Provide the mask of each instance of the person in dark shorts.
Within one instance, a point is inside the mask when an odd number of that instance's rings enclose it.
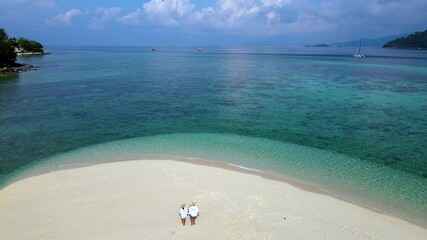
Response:
[[[192,203],[189,208],[188,210],[190,217],[191,225],[195,225],[196,224],[195,221],[196,219],[199,215],[199,210],[197,206],[196,207],[196,202],[194,201],[192,201]]]

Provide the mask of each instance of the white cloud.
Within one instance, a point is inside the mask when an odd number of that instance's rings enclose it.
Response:
[[[135,25],[140,25],[141,23],[141,18],[143,14],[143,11],[139,8],[134,11],[126,15],[121,17],[120,20],[122,22],[126,24]]]
[[[219,0],[213,5],[201,8],[197,8],[190,0],[147,0],[141,7],[120,18],[121,22],[134,25],[149,24],[159,27],[178,27],[184,30],[189,29],[193,31],[203,30],[227,32],[239,34],[273,34],[296,33],[329,33],[338,31],[345,32],[384,28],[384,22],[392,22],[396,25],[403,26],[407,23],[427,21],[426,14],[412,14],[420,9],[427,9],[427,1],[415,0],[400,0],[396,1],[378,0],[362,0],[356,2],[341,0],[324,0],[320,1],[300,0]]]
[[[338,0],[324,1],[316,5],[312,4],[317,10],[312,8],[309,13],[313,15],[317,14],[317,18],[323,22],[326,29],[333,30],[336,32],[342,32],[348,34],[351,32],[364,36],[369,36],[373,37],[399,33],[407,31],[414,31],[413,27],[418,23],[425,23],[418,25],[423,29],[427,20],[427,14],[418,14],[427,10],[427,1],[419,0],[359,0],[358,2]],[[334,29],[326,27],[326,23],[335,25]],[[412,25],[412,29],[408,28]]]
[[[117,16],[122,10],[120,7],[111,7],[109,8],[97,7],[96,12],[101,14],[100,20],[103,21],[110,20]]]
[[[280,18],[279,16],[276,12],[272,11],[270,12],[269,12],[265,15],[269,22],[273,21],[281,19]]]
[[[94,13],[98,15],[93,18],[93,22],[87,27],[94,29],[100,29],[104,27],[105,23],[114,20],[118,18],[118,16],[122,10],[120,7],[112,7],[108,8],[98,7]]]
[[[143,22],[162,27],[175,27],[210,28],[227,31],[232,31],[242,33],[263,33],[263,29],[283,29],[283,26],[276,26],[272,27],[271,25],[283,25],[282,20],[286,21],[290,18],[281,16],[286,13],[287,9],[293,9],[296,4],[293,0],[218,0],[216,5],[203,8],[194,12],[195,6],[190,0],[151,0],[148,2],[144,3],[142,7],[120,18],[122,22],[128,24],[139,25]],[[293,19],[297,21],[297,15]],[[264,33],[272,32],[266,30]]]
[[[263,5],[263,6],[270,7],[282,7],[287,4],[289,4],[293,1],[291,0],[263,0],[261,1]]]
[[[262,6],[259,1],[231,0],[219,0],[217,5],[214,9],[213,7],[204,8],[199,11],[195,12],[189,17],[191,21],[196,22],[196,24],[209,25],[215,28],[229,30],[238,30],[253,27],[252,24],[258,19],[259,15],[262,11]]]
[[[191,13],[195,6],[190,0],[151,0],[147,3],[143,3],[143,12],[152,23],[167,27],[174,26],[180,26],[180,20],[187,16],[187,15]]]
[[[71,20],[76,16],[82,14],[82,11],[78,9],[74,8],[66,12],[58,15],[50,19],[46,20],[46,23],[53,26],[60,25],[66,25],[70,26],[71,24]]]
[[[336,25],[334,23],[330,22],[318,17],[318,16],[307,14],[300,14],[298,17],[297,21],[292,22],[284,24],[281,27],[285,30],[297,33],[306,33],[323,32],[332,30],[336,29]]]

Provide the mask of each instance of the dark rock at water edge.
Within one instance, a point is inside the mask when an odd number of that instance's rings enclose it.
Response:
[[[17,63],[13,65],[14,66],[0,68],[0,74],[14,73],[18,73],[30,71],[37,70],[37,67],[32,65],[26,64],[21,64]]]

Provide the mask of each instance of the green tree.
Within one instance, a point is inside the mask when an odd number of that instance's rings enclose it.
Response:
[[[3,28],[0,28],[0,67],[9,67],[14,65],[15,64],[17,55],[16,56],[14,44],[15,42],[14,40],[9,38],[7,34]]]
[[[18,39],[17,42],[24,50],[26,52],[39,52],[43,53],[44,52],[42,44],[36,41],[27,39],[22,37]]]
[[[0,41],[8,39],[8,35],[7,34],[3,28],[0,28]]]

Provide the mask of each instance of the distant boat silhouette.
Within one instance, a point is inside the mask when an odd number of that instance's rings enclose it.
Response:
[[[354,57],[359,58],[363,58],[366,56],[360,53],[361,51],[361,39],[359,42],[359,45],[355,55],[352,56]]]
[[[198,51],[201,52],[202,50],[202,48],[198,48]]]

